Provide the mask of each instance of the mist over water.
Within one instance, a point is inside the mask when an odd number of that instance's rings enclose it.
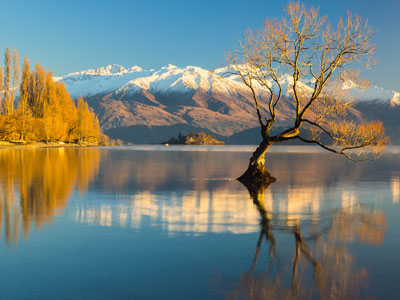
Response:
[[[235,179],[245,170],[253,147],[186,147],[137,146],[133,147],[32,149],[0,149],[0,299],[274,299],[397,299],[400,294],[396,276],[400,262],[397,254],[400,244],[398,234],[400,210],[400,165],[399,148],[392,148],[379,160],[362,163],[351,163],[340,157],[309,147],[286,146],[273,148],[267,159],[267,166],[277,182],[256,191],[249,190]]]

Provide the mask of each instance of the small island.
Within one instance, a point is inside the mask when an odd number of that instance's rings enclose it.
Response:
[[[205,132],[194,133],[192,132],[186,135],[182,135],[180,131],[179,134],[177,138],[175,137],[170,138],[168,141],[162,143],[162,144],[167,145],[223,145],[226,144],[222,141],[217,140],[215,137],[205,133]]]

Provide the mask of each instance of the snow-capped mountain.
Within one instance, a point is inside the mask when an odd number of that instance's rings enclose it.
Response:
[[[93,70],[89,70],[73,73],[56,79],[64,82],[68,90],[73,97],[83,96],[98,115],[103,129],[108,129],[139,125],[154,126],[169,126],[178,124],[207,129],[213,133],[224,136],[228,136],[244,130],[258,126],[257,120],[255,115],[251,96],[247,87],[243,84],[238,76],[230,73],[228,68],[222,68],[211,71],[194,66],[189,66],[182,68],[172,65],[168,65],[158,69],[145,70],[137,66],[128,68],[118,65],[110,65]],[[400,112],[400,92],[391,91],[375,86],[362,89],[352,82],[346,82],[339,87],[356,101],[356,106],[362,112],[366,110],[368,116],[370,110],[376,111],[376,105],[385,110]],[[283,101],[280,105],[279,125],[284,126],[293,112],[290,101]],[[292,81],[290,75],[282,75],[281,81],[284,95],[290,98]],[[302,92],[307,93],[312,91],[312,80],[304,80],[298,84]],[[259,87],[260,97],[268,97],[267,92]]]
[[[133,79],[148,76],[152,71],[145,71],[137,65],[127,69],[119,65],[114,64],[94,70],[89,70],[72,73],[62,77],[58,77],[57,79],[65,83],[70,94],[74,97],[82,96],[85,97],[101,94],[114,91]]]
[[[210,71],[194,66],[188,66],[184,68],[180,68],[170,64],[158,70],[153,69],[145,70],[138,66],[127,68],[119,65],[113,64],[93,70],[92,69],[69,74],[62,77],[56,77],[66,84],[68,90],[73,97],[81,96],[86,97],[112,92],[131,94],[136,92],[141,89],[158,92],[185,92],[188,90],[210,90],[213,86],[220,91],[229,93],[233,89],[247,89],[241,82],[237,75],[229,75],[229,69],[225,67]],[[342,85],[342,89],[350,92],[351,96],[358,100],[364,101],[373,100],[379,100],[393,105],[400,105],[400,93],[395,91],[386,90],[377,86],[370,86],[363,90],[349,80]],[[283,89],[293,83],[290,75],[282,75]],[[312,81],[308,80],[299,83],[307,89],[312,90]]]

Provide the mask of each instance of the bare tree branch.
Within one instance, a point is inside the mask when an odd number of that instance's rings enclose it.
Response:
[[[367,82],[358,79],[358,73],[351,70],[356,64],[370,68],[374,63],[372,56],[375,51],[375,44],[371,41],[375,34],[367,21],[358,16],[353,16],[350,12],[334,26],[329,23],[326,16],[320,16],[318,9],[307,7],[299,2],[289,2],[285,9],[286,17],[280,20],[270,19],[265,20],[261,29],[247,31],[243,42],[239,44],[239,50],[227,56],[227,61],[234,74],[238,75],[251,93],[261,129],[263,141],[254,153],[249,166],[257,168],[265,162],[264,156],[270,146],[275,143],[296,138],[304,142],[317,145],[331,152],[343,155],[348,158],[355,161],[379,157],[388,141],[382,123],[376,121],[368,122],[360,118],[355,120],[350,98],[341,87],[340,83],[349,80],[361,86]],[[274,136],[269,132],[276,123],[282,124],[282,117],[289,126]],[[284,85],[288,84],[286,109],[290,106],[291,112],[280,110]],[[300,136],[300,129],[304,130],[308,127],[312,134],[311,140]],[[270,113],[263,118],[262,111]],[[312,82],[311,85],[304,85],[305,81]]]

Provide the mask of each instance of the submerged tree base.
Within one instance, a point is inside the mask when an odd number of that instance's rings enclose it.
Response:
[[[260,163],[250,163],[248,168],[237,180],[247,186],[251,186],[255,188],[267,185],[276,181],[276,178],[270,175],[269,171],[267,169],[264,164]]]

